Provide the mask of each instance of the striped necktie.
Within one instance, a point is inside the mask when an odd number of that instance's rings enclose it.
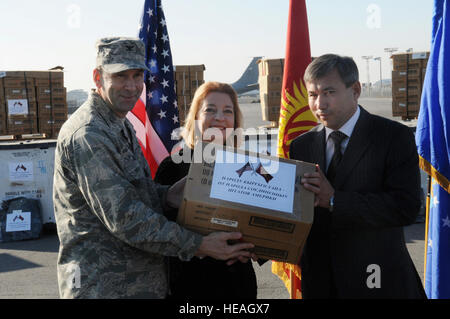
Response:
[[[332,140],[334,144],[334,152],[330,163],[327,170],[327,177],[329,181],[333,186],[334,184],[334,180],[337,172],[337,168],[342,158],[341,145],[343,141],[347,136],[347,135],[339,131],[334,131],[329,135]]]

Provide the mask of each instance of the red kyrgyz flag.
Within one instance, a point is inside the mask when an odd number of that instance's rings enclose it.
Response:
[[[317,124],[317,120],[309,109],[308,102],[308,96],[303,79],[304,74],[306,67],[310,64],[311,58],[307,14],[305,0],[290,0],[285,62],[282,90],[282,96],[279,122],[278,145],[278,157],[289,158],[289,147],[292,140],[303,133],[308,131]],[[280,277],[284,282],[290,293],[292,299],[301,299],[301,276],[299,266],[281,262],[272,262],[272,272]]]

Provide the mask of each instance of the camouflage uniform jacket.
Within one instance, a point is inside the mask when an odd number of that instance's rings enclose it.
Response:
[[[53,199],[60,246],[57,266],[59,290],[61,298],[164,298],[167,293],[167,278],[163,256],[177,256],[182,260],[190,260],[201,243],[202,237],[181,227],[176,223],[168,221],[163,215],[162,203],[165,199],[168,187],[159,185],[153,182],[148,165],[142,153],[130,122],[126,119],[119,119],[96,92],[92,92],[88,99],[64,124],[59,134],[55,158]]]

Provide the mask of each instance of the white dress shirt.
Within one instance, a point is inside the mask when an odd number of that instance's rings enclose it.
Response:
[[[345,151],[357,121],[360,115],[360,109],[358,104],[356,112],[352,116],[339,130],[341,132],[347,135],[347,136],[341,144],[341,152],[343,155]],[[331,161],[334,151],[334,143],[331,138],[329,138],[330,134],[334,131],[332,129],[325,127],[326,133],[326,166],[327,170]]]

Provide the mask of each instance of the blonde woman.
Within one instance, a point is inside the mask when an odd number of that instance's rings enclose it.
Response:
[[[187,160],[175,163],[172,156],[167,157],[160,165],[155,177],[155,181],[160,184],[171,185],[188,174],[191,155],[195,144],[199,140],[237,146],[240,139],[232,132],[238,128],[242,128],[243,123],[242,114],[239,108],[236,92],[229,84],[215,82],[206,82],[196,90],[186,121],[185,128],[182,134],[185,145],[181,150],[177,151],[177,155]],[[251,261],[244,262],[238,261],[229,266],[226,261],[221,261],[207,257],[203,259],[194,258],[188,262],[183,262],[176,258],[169,258],[169,267],[170,298],[179,299],[193,298],[214,299],[232,298],[249,299],[257,299],[257,289],[256,278]],[[165,216],[174,221],[178,211],[174,210]]]

